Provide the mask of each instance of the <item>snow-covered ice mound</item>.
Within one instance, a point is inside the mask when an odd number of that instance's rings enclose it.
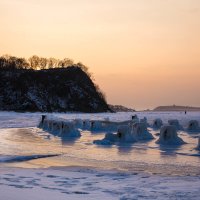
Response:
[[[83,126],[83,121],[80,119],[74,119],[74,124],[76,128],[81,128],[82,130]]]
[[[158,118],[154,120],[153,123],[153,128],[158,129],[160,129],[163,125],[163,123],[161,119],[159,118]]]
[[[94,132],[115,132],[117,131],[119,126],[124,125],[128,125],[132,123],[133,122],[129,120],[129,121],[116,122],[110,121],[93,121],[95,120],[91,121],[91,131]]]
[[[146,123],[135,123],[134,125],[133,123],[133,128],[132,133],[137,140],[149,140],[154,138],[151,133],[147,130],[147,126]]]
[[[189,122],[187,130],[191,132],[193,132],[200,131],[200,129],[199,124],[197,120],[193,120],[189,121]]]
[[[104,121],[95,120],[91,120],[91,131],[93,132],[100,131],[104,131],[105,130],[105,126],[103,122]]]
[[[133,115],[132,114],[131,119],[134,120],[138,119],[139,121],[139,119],[137,115],[135,115],[137,114]]]
[[[186,143],[182,140],[182,139],[178,137],[177,132],[177,130],[175,126],[167,125],[168,126],[163,126],[160,131],[160,136],[158,140],[156,142],[157,144],[172,145],[181,145]]]
[[[64,121],[57,119],[49,119],[46,117],[44,118],[42,118],[41,122],[39,124],[39,128],[40,128],[51,133],[52,134],[57,135],[63,137],[77,137],[81,136],[80,132],[75,126],[75,125],[74,121]]]
[[[140,118],[140,123],[145,123],[147,127],[148,126],[149,126],[148,122],[146,117],[145,117],[141,119]]]
[[[70,122],[62,122],[62,125],[59,136],[64,137],[80,137],[81,135],[80,131],[77,129],[75,127],[73,122],[69,121]]]
[[[62,122],[60,121],[52,120],[51,123],[51,127],[49,131],[53,134],[58,135],[62,129]]]
[[[51,131],[52,129],[52,125],[54,120],[50,119],[45,119],[43,122],[43,123],[40,128],[41,128],[47,131]]]
[[[122,125],[120,126],[119,127],[117,133],[108,133],[106,134],[104,139],[100,140],[95,140],[94,143],[97,144],[105,145],[110,144],[122,142],[125,143],[130,143],[135,142],[137,141],[133,134],[132,133],[132,128],[128,125]]]
[[[82,129],[85,130],[90,130],[91,128],[91,124],[90,120],[86,119],[84,120],[83,121],[83,125]]]
[[[170,119],[172,120],[168,120],[168,124],[172,126],[175,126],[177,130],[181,130],[184,128],[178,123],[180,122],[176,119]]]

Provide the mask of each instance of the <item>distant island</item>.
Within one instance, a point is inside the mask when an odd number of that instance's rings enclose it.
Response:
[[[115,112],[135,112],[135,110],[131,108],[128,108],[124,106],[120,105],[109,105],[110,109],[114,111]]]
[[[34,112],[83,112],[105,112],[112,111],[108,105],[104,96],[99,87],[94,83],[90,74],[85,66],[80,63],[75,64],[70,59],[58,60],[52,58],[48,59],[35,56],[32,57],[28,60],[11,56],[0,57],[0,110],[7,111],[12,111],[25,112],[29,111]]]
[[[152,110],[155,111],[200,111],[200,107],[183,106],[173,105],[169,106],[161,106],[157,107],[154,109]]]

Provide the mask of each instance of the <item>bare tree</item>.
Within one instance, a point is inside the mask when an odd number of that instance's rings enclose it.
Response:
[[[36,70],[36,69],[40,68],[39,64],[40,62],[40,58],[36,55],[34,55],[28,59],[30,64],[31,68]]]

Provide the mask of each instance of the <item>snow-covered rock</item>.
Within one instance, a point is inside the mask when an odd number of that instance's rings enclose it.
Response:
[[[52,134],[62,137],[77,137],[81,136],[81,134],[79,130],[75,127],[75,122],[73,121],[65,121],[57,119],[48,119],[46,116],[44,120],[43,117],[41,121],[39,124],[39,128],[40,128],[51,133]]]
[[[62,122],[60,121],[53,120],[51,124],[51,128],[50,132],[53,134],[58,135],[60,132],[62,128]]]
[[[132,120],[139,119],[137,115],[135,114],[136,115],[132,115],[131,118]]]
[[[153,123],[153,128],[158,129],[162,128],[160,127],[163,126],[163,123],[161,119],[159,118],[158,118],[154,120]]]
[[[102,122],[102,121],[95,120],[91,120],[91,131],[103,131],[105,128]]]
[[[156,142],[157,144],[168,145],[181,145],[185,143],[182,139],[178,137],[177,132],[177,130],[175,126],[167,125],[168,126],[163,126],[160,131],[160,136],[158,140]]]
[[[146,123],[135,123],[134,125],[133,123],[133,128],[132,133],[137,140],[149,140],[154,138],[151,133],[147,130],[147,126]]]
[[[81,128],[82,130],[83,127],[83,123],[82,119],[74,119],[74,124],[76,128]]]
[[[145,117],[141,119],[140,118],[140,123],[143,123],[147,125],[145,126],[149,126],[148,122],[146,117]]]
[[[73,122],[69,121],[65,121],[67,122],[62,122],[62,124],[59,136],[64,137],[80,137],[81,135],[80,131],[78,130],[80,129],[76,129]]]
[[[132,135],[132,130],[131,126],[127,125],[123,125],[119,126],[117,133],[107,133],[104,138],[105,139],[99,140],[95,140],[94,143],[97,144],[105,145],[106,143],[106,145],[116,143],[121,143],[119,142],[126,143],[132,143],[137,141],[133,134]]]
[[[91,128],[91,124],[90,120],[86,119],[84,120],[83,121],[83,128],[82,126],[83,130],[90,130]]]
[[[188,126],[187,130],[191,132],[200,131],[200,129],[199,124],[197,120],[190,120],[188,124]]]
[[[176,119],[170,119],[169,121],[168,119],[168,124],[172,126],[175,126],[177,130],[181,130],[184,128],[178,123],[180,122]]]

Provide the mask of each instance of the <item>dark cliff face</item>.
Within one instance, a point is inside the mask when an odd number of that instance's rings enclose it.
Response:
[[[27,111],[56,112],[76,111],[81,112],[105,112],[110,110],[106,102],[102,96],[100,92],[98,92],[94,84],[90,78],[81,68],[74,66],[66,68],[58,69],[52,69],[36,71],[32,70],[15,70],[11,71],[7,70],[0,70],[0,110]]]

